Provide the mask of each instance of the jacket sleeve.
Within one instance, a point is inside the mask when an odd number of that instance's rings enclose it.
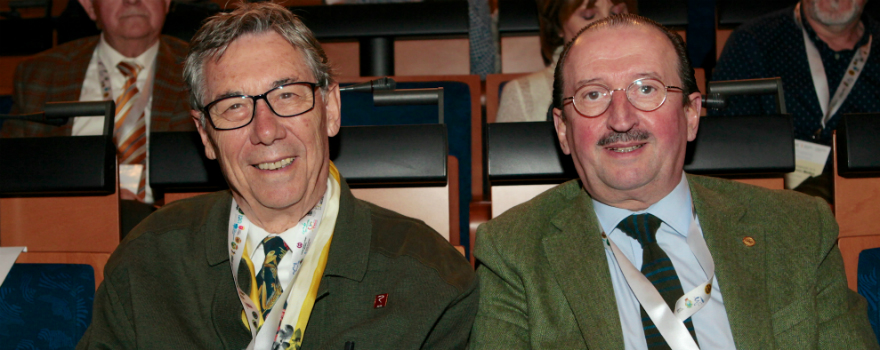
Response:
[[[466,349],[469,337],[479,301],[479,286],[477,278],[473,278],[469,286],[450,303],[449,307],[445,310],[428,336],[422,347],[424,349]]]
[[[123,309],[124,304],[121,300],[119,294],[109,278],[102,282],[95,295],[92,321],[76,348],[77,350],[96,349],[135,349],[135,329]]]
[[[529,336],[529,324],[525,291],[522,281],[508,264],[506,258],[493,241],[490,229],[484,224],[478,228],[475,254],[481,264],[477,270],[477,275],[481,284],[481,288],[479,308],[472,332],[471,343],[471,349],[530,349]]]
[[[819,198],[815,198],[817,208],[820,215],[822,247],[822,256],[817,270],[816,301],[817,312],[819,319],[819,349],[880,349],[867,318],[866,300],[848,287],[841,254],[837,244],[838,226],[825,201]]]

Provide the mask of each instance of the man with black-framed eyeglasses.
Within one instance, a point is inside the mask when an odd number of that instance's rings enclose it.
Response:
[[[195,35],[183,71],[190,91],[191,115],[201,137],[207,157],[217,160],[231,189],[169,204],[137,226],[111,257],[96,295],[93,320],[78,349],[369,349],[465,349],[478,302],[477,277],[467,260],[441,236],[422,222],[354,198],[345,180],[329,159],[329,139],[340,130],[340,94],[324,52],[308,28],[288,10],[275,3],[241,3],[236,10],[211,17]]]
[[[555,129],[563,152],[571,156],[580,179],[562,184],[480,226],[475,247],[481,290],[480,304],[470,346],[475,349],[771,349],[875,349],[879,347],[867,321],[864,300],[848,288],[836,239],[837,227],[825,201],[789,191],[772,191],[731,181],[685,174],[683,170],[687,143],[696,138],[700,119],[701,99],[681,38],[653,21],[632,14],[605,18],[581,30],[562,52],[556,67],[553,96]]]

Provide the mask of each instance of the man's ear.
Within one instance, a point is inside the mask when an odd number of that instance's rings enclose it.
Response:
[[[81,5],[88,15],[92,21],[97,21],[97,17],[96,12],[93,6],[93,1],[91,0],[78,0]]]
[[[689,98],[689,103],[684,107],[685,116],[687,123],[687,141],[693,141],[696,137],[698,129],[702,105],[701,92],[694,92],[688,96]]]
[[[215,160],[217,159],[217,152],[211,139],[206,130],[207,126],[202,126],[202,123],[200,122],[201,112],[196,110],[191,110],[190,112],[193,118],[193,122],[194,122],[200,135],[202,141],[205,148],[205,151],[207,158]]]
[[[340,93],[338,83],[333,83],[327,90],[324,96],[324,106],[328,137],[333,137],[339,132],[341,125],[341,114]]]
[[[170,10],[170,4],[171,0],[165,0],[165,14],[167,15]],[[84,0],[79,0],[82,1]]]
[[[571,154],[568,142],[567,135],[567,127],[565,119],[565,116],[563,116],[563,111],[557,108],[553,108],[552,112],[553,114],[554,124],[557,134],[559,140],[560,146],[564,154],[569,155]]]

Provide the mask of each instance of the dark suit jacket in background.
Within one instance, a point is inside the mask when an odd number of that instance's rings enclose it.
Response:
[[[340,206],[327,263],[301,349],[343,349],[347,341],[353,341],[356,349],[465,349],[477,308],[478,294],[476,277],[468,261],[442,237],[423,223],[354,198],[343,180]],[[242,322],[242,308],[231,273],[227,243],[231,196],[228,190],[169,204],[150,216],[128,235],[111,257],[105,268],[105,279],[97,291],[92,322],[76,349],[244,349],[250,340],[250,334]],[[388,293],[384,308],[374,308],[375,296]]]
[[[791,191],[774,191],[725,180],[689,175],[688,180],[694,205],[707,243],[715,263],[716,274],[737,349],[877,349],[878,345],[868,322],[864,299],[848,289],[840,253],[836,245],[838,228],[826,202]],[[475,321],[471,346],[475,349],[624,349],[623,336],[605,252],[600,235],[601,230],[590,197],[577,181],[571,181],[546,192],[481,226],[477,234],[475,255],[483,264],[478,270],[481,286],[480,310]],[[749,248],[742,241],[748,235],[757,243]]]
[[[12,114],[19,114],[41,112],[46,102],[63,102],[79,100],[87,69],[95,49],[100,40],[99,35],[73,41],[41,53],[19,65],[15,71]],[[150,131],[194,131],[195,127],[189,113],[188,92],[182,78],[183,64],[188,48],[187,43],[175,38],[164,35],[160,37],[156,65],[156,73],[153,86],[150,127]],[[4,137],[70,136],[74,119],[72,117],[65,125],[58,127],[13,120],[4,121],[0,134]]]

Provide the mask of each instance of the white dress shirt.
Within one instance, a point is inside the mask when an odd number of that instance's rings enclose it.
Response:
[[[603,230],[610,233],[609,238],[615,243],[626,258],[639,270],[642,265],[642,247],[638,241],[616,228],[620,221],[633,214],[650,213],[663,221],[656,235],[657,243],[669,257],[681,282],[684,293],[707,281],[707,276],[687,244],[687,236],[692,213],[692,198],[686,177],[683,173],[680,183],[667,196],[643,211],[635,212],[610,206],[593,200],[594,209]],[[723,301],[723,288],[714,276],[711,299],[702,309],[692,316],[692,320],[700,349],[704,350],[723,349],[736,349]],[[647,350],[647,343],[645,337],[639,303],[630,287],[610,249],[606,249],[606,257],[609,267],[624,338],[625,350]]]
[[[123,60],[136,63],[144,67],[139,74],[136,84],[140,92],[144,93],[144,86],[149,78],[155,75],[155,64],[160,42],[156,42],[153,46],[137,57],[131,58],[126,57],[110,46],[105,40],[102,34],[88,67],[84,79],[79,101],[104,101],[99,71],[99,62],[103,62],[107,70],[110,79],[111,97],[115,100],[123,93],[122,88],[125,83],[126,79],[116,66]],[[99,117],[76,117],[73,122],[72,131],[73,136],[101,135],[103,131],[104,119]],[[152,96],[149,90],[150,95],[144,111],[147,133],[147,166],[149,166],[149,147],[150,123]],[[147,203],[153,203],[152,189],[149,185],[149,173],[147,171],[145,201]],[[120,179],[120,188],[134,188],[136,194],[138,183],[129,183],[124,175]],[[126,171],[120,167],[121,172]]]

